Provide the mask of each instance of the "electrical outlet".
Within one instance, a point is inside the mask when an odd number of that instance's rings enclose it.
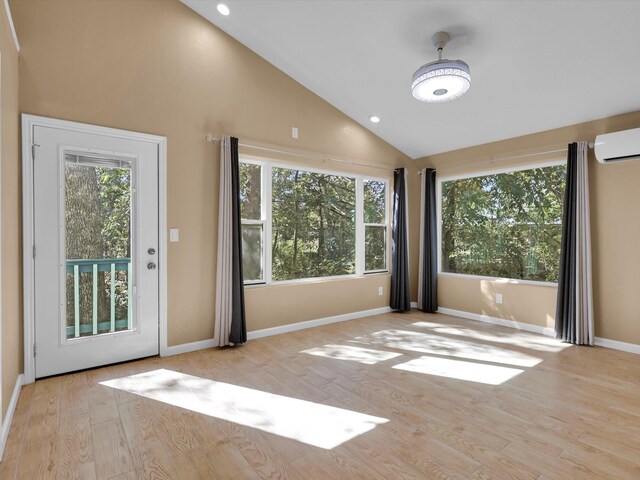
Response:
[[[502,304],[503,302],[503,295],[500,293],[496,293],[496,304]]]
[[[378,295],[381,296],[383,295],[383,288],[381,285],[378,289]]]

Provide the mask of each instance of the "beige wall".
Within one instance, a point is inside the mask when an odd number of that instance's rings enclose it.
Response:
[[[388,306],[389,298],[390,275],[373,275],[360,279],[347,279],[328,282],[324,281],[307,283],[299,285],[287,285],[263,287],[250,287],[245,290],[248,325],[248,330],[256,330],[293,323],[338,315],[349,312],[361,311]],[[383,287],[385,296],[378,296],[378,287]],[[284,307],[283,299],[287,299]]]
[[[20,185],[19,135],[18,98],[18,53],[15,46],[4,5],[0,5],[0,34],[1,72],[0,97],[1,111],[1,187],[2,271],[2,329],[1,333],[2,349],[2,419],[4,419],[17,377],[22,371],[22,302],[21,246]]]
[[[438,295],[439,307],[447,308],[505,319],[545,327],[554,327],[557,288],[553,286],[548,286],[514,283],[489,279],[440,275],[438,279]],[[495,296],[499,293],[503,295],[503,304],[495,304]]]
[[[640,344],[640,215],[640,160],[606,165],[598,164],[590,150],[589,161],[591,204],[594,304],[597,336],[618,341]],[[527,156],[516,159],[500,160],[505,158],[565,148],[568,143],[579,140],[593,141],[597,134],[640,127],[640,111],[608,118],[445,153],[417,160],[417,167],[434,166],[440,176],[494,169],[520,164],[528,164],[557,158],[566,159],[566,152]],[[439,305],[443,307],[529,323],[542,326],[553,326],[555,315],[556,287],[509,283],[447,276],[439,276]],[[504,305],[496,305],[494,293],[504,293]],[[413,189],[411,205],[419,204],[419,193]],[[412,241],[417,244],[416,232],[412,232]],[[415,278],[412,291],[417,291]]]
[[[231,134],[243,139],[391,167],[402,165],[409,159],[177,1],[14,1],[10,1],[21,44],[20,77],[20,112],[168,136],[168,226],[180,229],[180,243],[169,243],[169,283],[168,314],[169,345],[175,345],[213,337],[218,181],[218,145],[205,142],[206,133]],[[248,330],[388,305],[388,287],[384,297],[377,297],[377,286],[388,283],[388,277],[372,278],[247,289]],[[290,139],[291,126],[299,127],[300,139]],[[345,169],[329,162],[318,165],[324,168]],[[380,170],[360,170],[379,174]],[[349,296],[343,294],[349,285]]]

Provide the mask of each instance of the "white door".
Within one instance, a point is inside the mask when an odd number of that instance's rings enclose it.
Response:
[[[158,145],[149,142],[40,126],[35,126],[33,132],[34,153],[33,170],[35,333],[35,377],[43,377],[158,354],[159,317],[158,232]]]

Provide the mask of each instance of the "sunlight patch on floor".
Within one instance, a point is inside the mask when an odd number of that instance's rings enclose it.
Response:
[[[379,344],[389,348],[469,359],[502,364],[526,367],[532,367],[540,363],[542,359],[520,352],[480,343],[426,333],[404,330],[391,329],[375,332],[366,338],[367,342],[372,345]],[[359,337],[358,340],[364,340],[365,337]]]
[[[393,352],[369,349],[345,345],[330,345],[332,344],[306,350],[299,352],[312,355],[341,360],[353,361],[364,364],[371,365],[403,355],[402,354]]]
[[[164,369],[158,370],[101,382],[102,385],[125,391],[202,414],[261,430],[325,449],[333,449],[341,444],[373,429],[378,425],[387,423],[388,419],[368,415],[352,411],[221,382]]]
[[[402,364],[397,365],[391,368],[431,375],[492,385],[499,385],[513,378],[523,372],[523,370],[507,367],[483,364],[465,361],[439,358],[435,357],[424,356]]]
[[[483,332],[461,326],[443,324],[441,323],[419,321],[411,324],[412,327],[424,328],[428,329],[435,333],[439,333],[447,335],[455,335],[473,339],[505,344],[534,350],[550,352],[558,352],[570,346],[556,339],[533,333],[527,333],[515,330],[513,332],[495,333]]]

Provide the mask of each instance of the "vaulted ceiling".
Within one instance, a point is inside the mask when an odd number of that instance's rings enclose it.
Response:
[[[545,130],[640,109],[640,1],[594,0],[517,1],[325,0],[224,0],[231,10],[229,17],[218,14],[216,0],[181,0],[188,6],[293,78],[403,152],[414,158]],[[445,58],[465,60],[471,67],[472,87],[465,96],[452,102],[440,104],[424,104],[414,99],[410,92],[411,75],[421,65],[438,58],[429,38],[438,30],[448,31],[453,37],[445,49]],[[373,124],[368,120],[373,114],[381,117],[381,123]]]

